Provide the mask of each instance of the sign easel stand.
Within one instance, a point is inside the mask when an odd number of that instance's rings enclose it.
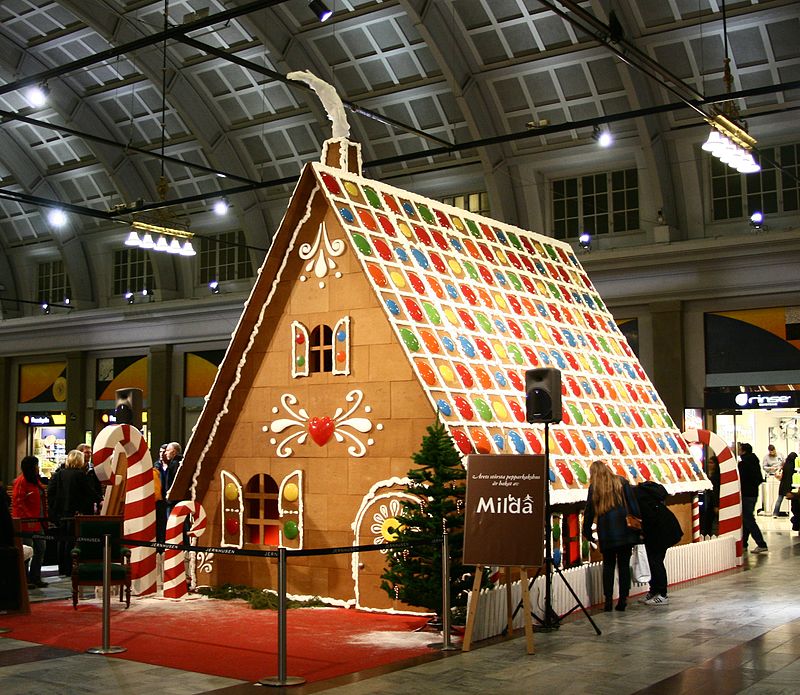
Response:
[[[471,641],[480,598],[481,582],[484,566],[479,564],[475,569],[475,573],[472,591],[472,600],[469,607],[462,645],[462,651],[467,652],[471,650]],[[524,626],[526,641],[526,652],[530,655],[535,654],[535,649],[531,616],[530,595],[528,589],[528,575],[526,567],[519,567],[521,589],[524,612]],[[506,589],[507,619],[507,635],[513,634],[513,620],[514,614],[511,587],[511,567],[505,567]]]

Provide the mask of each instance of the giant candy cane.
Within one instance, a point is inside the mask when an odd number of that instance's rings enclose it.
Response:
[[[109,425],[98,434],[93,446],[93,462],[98,479],[102,481],[114,480],[116,462],[115,451],[121,448],[127,456],[127,463],[124,514],[124,536],[130,539],[151,542],[155,541],[156,526],[153,469],[151,456],[145,440],[140,431],[131,425]],[[131,552],[131,575],[133,592],[138,596],[156,593],[156,556],[154,548],[134,547]]]
[[[700,443],[708,446],[717,457],[719,462],[720,482],[719,523],[719,537],[731,536],[735,539],[736,547],[737,565],[742,563],[742,528],[741,491],[736,457],[721,437],[715,433],[708,430],[689,430],[682,435],[687,444]]]
[[[167,523],[165,541],[167,543],[180,544],[185,520],[191,515],[192,523],[188,533],[190,537],[198,538],[206,530],[206,512],[200,503],[195,501],[183,501],[176,504],[171,513]],[[167,549],[164,554],[164,571],[163,594],[165,598],[181,598],[188,593],[184,564],[184,550]]]

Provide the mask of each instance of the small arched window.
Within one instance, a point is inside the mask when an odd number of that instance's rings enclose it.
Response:
[[[322,324],[314,328],[311,333],[309,344],[309,371],[313,373],[318,372],[333,372],[333,333],[331,327],[326,325]]]
[[[245,517],[244,521],[246,542],[262,546],[277,546],[279,542],[279,523],[278,486],[272,477],[266,474],[257,474],[248,481],[244,493],[244,503]]]

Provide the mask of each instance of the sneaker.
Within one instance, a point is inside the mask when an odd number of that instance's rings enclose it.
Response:
[[[758,546],[750,552],[754,553],[752,554],[757,554],[764,553],[768,552],[768,547],[766,546]]]
[[[664,596],[656,594],[644,603],[647,605],[656,606],[666,605],[670,602],[668,596]]]
[[[647,603],[657,595],[651,592],[648,592],[643,596],[639,598],[639,602],[642,603]]]

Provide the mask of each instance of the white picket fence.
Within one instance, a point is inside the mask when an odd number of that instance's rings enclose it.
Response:
[[[713,538],[668,549],[665,562],[670,585],[737,567],[735,543],[732,537]],[[472,639],[476,641],[499,635],[506,629],[507,621],[506,588],[505,584],[481,591]],[[563,576],[586,608],[604,601],[602,586],[602,563],[596,562],[561,571]],[[575,600],[559,574],[555,572],[552,579],[551,594],[553,610],[562,616],[576,606]],[[545,576],[536,577],[530,589],[531,604],[534,613],[540,617],[544,616],[545,590]],[[523,618],[520,581],[512,583],[512,606],[518,607],[513,624],[515,628],[523,628]],[[647,584],[632,584],[631,596],[646,593]],[[474,599],[470,591],[469,602]],[[618,589],[615,583],[615,597]]]

